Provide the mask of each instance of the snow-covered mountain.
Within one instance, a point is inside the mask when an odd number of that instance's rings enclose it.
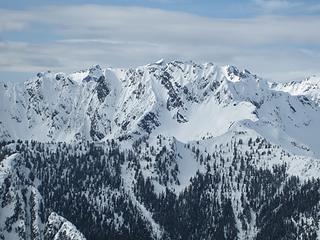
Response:
[[[134,69],[116,69],[97,66],[71,74],[44,72],[23,83],[1,82],[0,87],[0,151],[0,182],[4,190],[9,181],[14,188],[0,192],[0,197],[6,200],[7,192],[18,193],[9,201],[13,205],[20,201],[24,202],[20,225],[24,228],[25,235],[30,236],[30,228],[50,239],[59,239],[66,235],[66,239],[109,239],[268,239],[264,234],[273,231],[273,240],[280,236],[295,239],[308,239],[318,235],[320,218],[315,209],[320,208],[317,191],[320,166],[320,136],[319,78],[313,77],[304,81],[281,84],[269,82],[246,70],[241,71],[233,66],[220,66],[210,63],[203,64],[175,61],[169,62],[160,61]],[[5,224],[15,213],[2,205],[0,219],[0,239],[13,233],[7,229],[19,226],[15,221]],[[7,174],[11,161],[18,162],[16,169],[23,169],[24,175],[14,173],[14,179]],[[39,210],[37,205],[24,200],[25,190],[28,196],[32,193],[45,210]],[[43,215],[36,225],[29,219],[40,218],[28,213],[34,208],[35,214]],[[287,204],[296,204],[286,210],[281,207]],[[271,216],[265,212],[275,212]]]
[[[192,62],[172,62],[166,63],[162,61],[133,69],[103,69],[98,65],[86,70],[70,74],[45,72],[38,75],[22,84],[8,83],[0,83],[1,112],[0,121],[0,135],[2,139],[32,139],[42,141],[62,141],[93,140],[103,141],[107,139],[136,139],[146,135],[155,136],[161,134],[174,137],[183,142],[198,140],[202,138],[220,136],[236,126],[241,125],[254,130],[273,142],[282,145],[291,152],[311,156],[320,156],[320,142],[313,137],[320,134],[319,122],[320,116],[318,104],[319,83],[314,77],[300,83],[278,84],[276,87],[246,70],[240,72],[236,67],[230,66],[220,67],[210,63],[200,65]]]
[[[315,75],[309,77],[304,80],[300,81],[295,81],[283,83],[277,83],[279,84],[274,83],[272,87],[277,90],[287,92],[295,96],[306,96],[318,104],[320,103],[320,78]]]

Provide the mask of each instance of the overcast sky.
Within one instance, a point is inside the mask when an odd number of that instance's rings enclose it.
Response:
[[[111,1],[59,0],[54,1],[38,0],[12,0],[10,1],[0,1],[0,78],[5,80],[26,79],[38,72],[50,70],[70,72],[87,68],[94,64],[100,64],[105,67],[134,67],[156,61],[161,58],[167,60],[193,60],[197,62],[211,62],[222,65],[236,65],[241,69],[246,68],[260,76],[278,81],[284,81],[301,79],[314,74],[320,75],[320,2],[316,0],[220,0],[126,0]]]

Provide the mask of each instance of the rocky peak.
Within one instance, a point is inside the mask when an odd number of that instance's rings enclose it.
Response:
[[[100,81],[104,80],[105,77],[104,76],[102,68],[101,69],[100,65],[96,65],[89,68],[88,73],[88,74],[83,80],[84,82],[95,81]]]

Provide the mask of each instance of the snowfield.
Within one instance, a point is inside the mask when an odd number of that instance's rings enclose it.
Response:
[[[186,62],[161,60],[147,65],[126,69],[114,69],[97,65],[71,74],[44,72],[22,83],[0,82],[0,184],[2,188],[0,192],[0,239],[22,239],[23,234],[39,239],[85,239],[90,231],[81,224],[71,223],[57,209],[43,210],[44,198],[56,200],[63,204],[74,196],[79,197],[79,202],[87,204],[80,212],[82,216],[91,210],[89,220],[102,222],[94,229],[97,233],[106,226],[113,227],[110,234],[134,233],[133,222],[144,226],[140,233],[150,232],[150,239],[172,239],[182,229],[171,229],[172,224],[167,226],[156,209],[166,210],[169,206],[183,216],[186,211],[179,212],[179,207],[193,207],[183,197],[187,196],[196,204],[215,199],[213,205],[204,205],[211,211],[231,208],[233,222],[238,239],[259,239],[260,231],[268,231],[268,223],[259,215],[266,203],[274,206],[269,197],[278,200],[289,186],[300,186],[320,177],[320,125],[320,78],[314,76],[298,82],[282,83],[270,82],[246,70],[242,71],[233,66],[218,66],[212,63],[198,64],[192,61]],[[307,225],[314,233],[320,229],[317,219],[314,215],[304,212],[292,219],[301,240],[305,237],[303,230]],[[282,203],[271,213],[271,223],[281,207]],[[132,216],[127,217],[119,210],[125,207]],[[66,214],[74,218],[72,210],[63,208]],[[70,184],[70,192],[65,193],[64,184]],[[78,181],[75,176],[83,180],[83,187],[77,185]],[[105,167],[94,172],[99,164]],[[60,191],[64,193],[61,198],[56,196]],[[47,184],[49,189],[44,191],[42,187]],[[225,228],[224,235],[227,240],[228,232]],[[199,237],[197,228],[193,236]],[[218,236],[211,233],[205,237]],[[294,180],[295,176],[299,177],[299,182]],[[180,201],[175,205],[173,199]]]

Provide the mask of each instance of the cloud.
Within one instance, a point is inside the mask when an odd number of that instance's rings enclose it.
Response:
[[[174,59],[192,59],[196,61],[213,61],[219,64],[233,64],[251,69],[266,77],[282,80],[286,80],[298,74],[309,75],[319,70],[316,64],[319,60],[319,54],[310,55],[310,51],[315,53],[320,51],[309,47],[319,44],[320,38],[320,32],[316,31],[320,22],[320,16],[302,16],[298,17],[282,16],[267,16],[243,19],[225,19],[207,18],[185,13],[138,7],[122,7],[91,5],[46,7],[21,11],[13,11],[1,10],[1,30],[4,41],[0,42],[0,71],[25,72],[43,71],[49,69],[56,71],[72,71],[84,68],[96,63],[118,67],[135,66],[143,64],[162,58],[169,60]],[[18,32],[21,36],[28,35],[41,40],[28,42],[21,37],[17,42],[6,38],[13,32]],[[43,36],[51,35],[51,39],[41,41]]]
[[[31,12],[16,11],[6,10],[0,9],[0,34],[1,32],[10,31],[17,31],[25,29],[29,23],[33,20],[33,17]]]
[[[302,5],[302,3],[297,1],[281,0],[254,0],[255,3],[264,10],[270,12],[277,10],[284,10],[297,7]]]
[[[119,7],[92,5],[77,6],[49,7],[26,11],[2,11],[3,24],[4,26],[3,31],[15,30],[28,31],[33,27],[32,31],[35,31],[39,24],[44,25],[47,31],[63,39],[68,38],[73,38],[94,39],[98,38],[118,41],[128,39],[132,41],[158,42],[163,43],[179,42],[188,43],[226,43],[244,45],[268,44],[278,42],[284,42],[288,41],[298,43],[306,41],[319,42],[320,38],[320,34],[314,31],[319,25],[319,17],[272,17],[268,16],[246,19],[217,19],[207,18],[185,13],[160,10],[156,9],[132,7]],[[296,28],[300,29],[299,33]]]
[[[252,0],[255,5],[255,6],[254,10],[269,14],[301,14],[306,15],[319,12],[320,10],[320,4],[316,3],[312,0],[308,1],[298,0]]]

